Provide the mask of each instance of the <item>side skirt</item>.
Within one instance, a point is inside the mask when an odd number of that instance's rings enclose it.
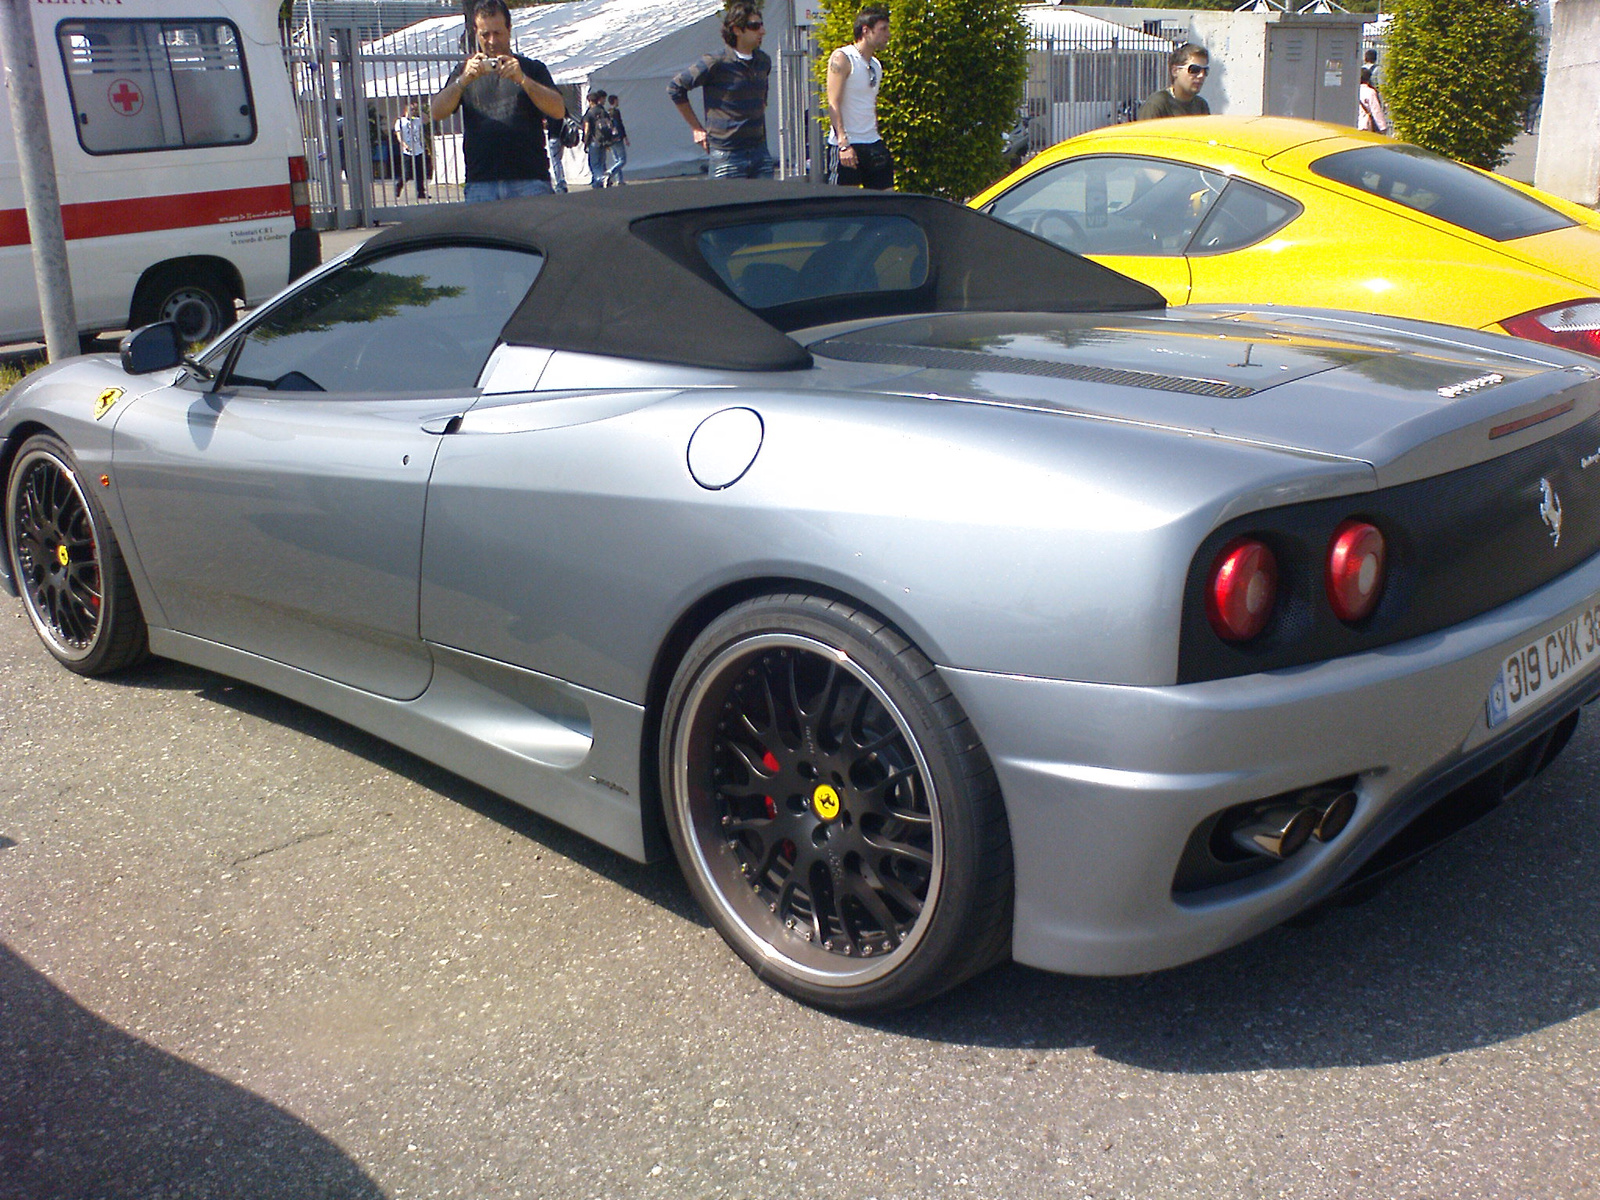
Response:
[[[646,841],[640,797],[639,765],[644,707],[497,661],[430,644],[436,664],[431,684],[421,696],[408,702],[388,699],[243,651],[167,629],[149,629],[151,653],[246,681],[311,707],[394,744],[643,863],[659,856],[661,849]]]

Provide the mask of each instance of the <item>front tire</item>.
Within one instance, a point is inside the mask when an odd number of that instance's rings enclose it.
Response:
[[[969,722],[927,658],[878,619],[842,603],[801,593],[750,600],[721,615],[690,645],[667,697],[660,749],[667,822],[675,851],[696,898],[726,941],[762,978],[806,1003],[841,1011],[892,1008],[927,1000],[1007,956],[1011,917],[1011,852],[1005,814],[992,768]]]
[[[147,655],[147,630],[132,583],[103,509],[83,482],[69,450],[57,437],[38,434],[23,444],[9,473],[4,502],[5,541],[13,575],[30,621],[49,652],[68,669],[86,676],[107,674],[137,663]]]

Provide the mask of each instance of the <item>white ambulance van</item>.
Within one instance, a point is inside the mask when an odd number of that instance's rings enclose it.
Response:
[[[174,319],[189,341],[205,341],[235,319],[235,303],[256,304],[317,263],[320,243],[311,222],[305,157],[277,29],[278,0],[21,0],[31,11],[55,162],[78,324],[84,333]],[[43,331],[9,110],[0,105],[0,342],[38,339]]]

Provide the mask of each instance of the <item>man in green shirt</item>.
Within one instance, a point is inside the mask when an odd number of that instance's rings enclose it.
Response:
[[[1168,117],[1210,115],[1209,104],[1199,95],[1210,69],[1208,51],[1196,43],[1185,43],[1174,51],[1169,60],[1170,86],[1155,92],[1145,99],[1138,112],[1137,120],[1145,120]]]

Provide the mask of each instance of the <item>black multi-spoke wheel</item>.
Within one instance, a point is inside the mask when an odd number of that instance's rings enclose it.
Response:
[[[120,669],[145,656],[147,631],[127,572],[101,507],[83,486],[66,446],[53,437],[39,434],[24,444],[12,465],[5,494],[5,539],[12,571],[29,618],[50,652],[67,667],[84,674],[100,674]]]
[[[838,1009],[889,1007],[928,998],[989,965],[1005,953],[1010,919],[1010,853],[1003,812],[992,772],[965,718],[925,658],[880,622],[844,605],[809,595],[750,600],[713,622],[686,654],[668,699],[662,739],[662,763],[670,832],[691,886],[724,937],[763,977],[803,1000]]]

